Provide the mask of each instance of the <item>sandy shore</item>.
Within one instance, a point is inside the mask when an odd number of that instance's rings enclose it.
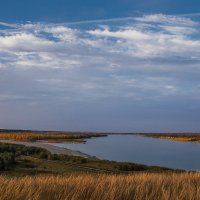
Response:
[[[65,148],[54,146],[53,145],[41,142],[24,142],[9,140],[0,140],[0,142],[4,143],[19,144],[24,145],[29,147],[33,146],[31,147],[38,147],[43,148],[47,150],[53,154],[63,154],[75,156],[80,156],[86,158],[98,159],[96,157],[85,154],[79,151],[75,151]]]

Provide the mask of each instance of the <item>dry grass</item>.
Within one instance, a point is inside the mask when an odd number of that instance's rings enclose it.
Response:
[[[69,139],[80,139],[92,137],[104,136],[103,134],[101,135],[93,133],[61,133],[57,132],[53,133],[54,132],[47,133],[49,132],[44,133],[34,132],[19,132],[7,133],[1,132],[0,135],[0,139],[4,140],[8,140],[25,141],[30,141],[43,140],[47,140],[62,139],[60,140]]]
[[[179,174],[150,174],[140,173],[138,174],[126,176],[124,175],[113,176],[115,175],[100,175],[96,176],[92,175],[84,175],[65,177],[58,177],[53,176],[41,177],[38,176],[34,177],[16,178],[0,177],[0,199],[3,200],[133,200],[131,199],[140,200],[200,200],[200,174],[187,173]]]
[[[188,133],[158,133],[152,134],[154,133],[149,133],[147,134],[139,134],[147,137],[148,137],[156,138],[165,139],[177,141],[184,142],[199,142],[200,144],[200,133],[194,133],[196,134]]]

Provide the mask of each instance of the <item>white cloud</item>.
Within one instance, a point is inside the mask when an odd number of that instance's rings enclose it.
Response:
[[[189,35],[194,34],[199,32],[194,28],[190,27],[178,26],[170,26],[164,25],[166,26],[161,26],[162,28],[172,34],[183,35]]]
[[[77,31],[66,27],[60,26],[56,26],[58,27],[47,27],[45,30],[45,32],[50,33],[52,33],[55,38],[59,38],[62,41],[70,43],[75,43],[77,38],[76,33],[77,35]]]
[[[32,34],[21,32],[23,33],[18,33],[13,35],[3,36],[0,37],[0,49],[4,50],[6,49],[12,51],[40,51],[47,50],[49,46],[50,46],[54,43],[53,42],[46,39],[40,38]]]
[[[189,57],[192,55],[199,55],[200,51],[200,40],[192,39],[191,34],[192,36],[195,32],[198,36],[199,32],[200,32],[196,26],[192,27],[176,26],[171,26],[163,24],[162,26],[154,26],[156,27],[160,27],[160,29],[155,31],[147,26],[147,29],[137,30],[137,28],[125,27],[119,30],[99,29],[87,31],[92,35],[103,38],[114,38],[119,39],[113,43],[113,45],[117,51],[122,53],[126,52],[133,56],[144,57],[159,57],[174,56]],[[176,17],[172,18],[177,24],[180,20],[182,22],[183,20]],[[159,16],[156,16],[157,21],[159,18]],[[160,22],[164,21],[162,17]],[[143,18],[146,20],[146,16]],[[163,17],[167,19],[167,16]]]
[[[148,15],[138,18],[131,18],[119,19],[119,25],[117,19],[100,21],[85,27],[86,22],[74,25],[58,24],[33,23],[23,24],[1,24],[8,27],[0,30],[0,69],[3,70],[13,71],[17,77],[22,77],[18,74],[23,71],[29,75],[29,79],[23,80],[24,85],[30,85],[31,89],[39,98],[42,92],[46,91],[50,97],[56,95],[64,99],[75,98],[83,99],[86,98],[123,97],[141,99],[168,96],[187,95],[189,88],[191,97],[197,91],[196,86],[198,80],[196,76],[199,72],[200,52],[200,32],[198,23],[189,18],[174,16],[160,15]],[[28,93],[28,89],[21,93]]]
[[[145,15],[142,17],[137,17],[136,20],[144,22],[151,22],[162,23],[178,25],[181,26],[179,25],[189,26],[193,26],[198,25],[198,23],[194,21],[189,18],[178,16],[169,15],[157,14],[154,14],[150,15]]]
[[[136,30],[127,30],[113,31],[113,32],[107,29],[101,30],[97,29],[99,30],[88,31],[88,33],[89,33],[96,36],[105,36],[117,38],[129,40],[145,40],[150,39],[150,35]]]

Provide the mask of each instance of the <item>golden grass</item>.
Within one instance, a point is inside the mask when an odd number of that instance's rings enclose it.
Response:
[[[199,137],[197,140],[197,138],[185,137],[174,137],[162,136],[158,138],[163,139],[172,140],[176,141],[181,142],[200,142],[200,141]]]
[[[155,174],[139,173],[132,175],[83,175],[66,177],[54,176],[38,177],[11,178],[0,176],[0,199],[3,200],[133,200],[200,200],[200,174],[196,173],[168,174]]]
[[[140,134],[146,137],[158,138],[163,139],[172,140],[182,142],[199,142],[200,144],[200,134],[198,133],[194,134],[190,133],[170,133],[172,134],[168,133],[157,133],[155,134],[150,133],[146,134]]]
[[[94,133],[59,133],[55,133],[51,132],[49,133],[29,132],[16,132],[14,133],[0,133],[0,139],[7,140],[25,141],[29,141],[44,140],[51,140],[58,139],[62,140],[67,139],[80,139],[84,138],[93,137],[102,136]]]

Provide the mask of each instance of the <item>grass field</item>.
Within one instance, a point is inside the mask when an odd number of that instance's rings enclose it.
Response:
[[[1,200],[45,200],[110,200],[180,200],[200,200],[200,173],[189,173],[175,174],[171,173],[167,174],[152,173],[154,174],[140,173],[132,175],[92,175],[62,176],[41,176],[18,178],[11,178],[0,176],[0,188]]]

